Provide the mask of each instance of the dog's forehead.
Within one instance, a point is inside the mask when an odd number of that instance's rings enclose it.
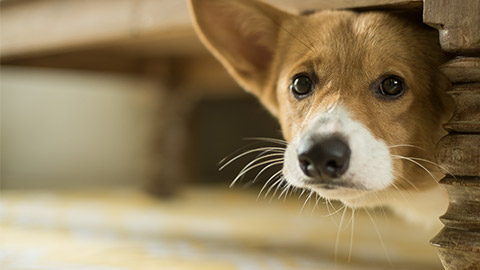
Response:
[[[352,55],[357,57],[361,55],[368,56],[377,55],[383,57],[381,58],[407,53],[399,50],[410,50],[408,46],[392,46],[398,43],[408,45],[416,42],[420,36],[421,30],[417,32],[415,28],[410,26],[400,17],[381,12],[374,12],[360,13],[349,11],[323,11],[307,16],[301,16],[297,18],[297,22],[289,25],[291,28],[286,30],[283,34],[283,38],[289,40],[289,45],[288,49],[293,52],[294,58],[301,54],[307,58],[319,56],[325,59],[332,59],[339,60],[342,58],[351,61]]]
[[[329,11],[321,11],[309,16],[301,16],[301,22],[306,30],[317,31],[317,38],[334,39],[338,38],[342,40],[345,36],[358,38],[362,36],[370,38],[375,37],[371,35],[395,36],[407,25],[403,23],[405,19],[398,15],[394,15],[387,12],[366,12],[362,13],[351,11],[340,11],[333,10]]]

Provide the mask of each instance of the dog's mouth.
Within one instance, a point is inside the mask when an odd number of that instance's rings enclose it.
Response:
[[[314,189],[335,190],[341,189],[362,190],[366,191],[369,190],[363,187],[363,186],[351,184],[352,180],[345,180],[340,183],[319,183],[317,182],[318,181],[306,179],[308,180],[304,180],[305,185]]]

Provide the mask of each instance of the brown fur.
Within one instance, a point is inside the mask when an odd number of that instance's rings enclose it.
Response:
[[[364,124],[376,138],[382,139],[388,146],[403,144],[417,145],[424,150],[408,147],[392,148],[391,154],[434,160],[435,144],[444,133],[441,124],[447,121],[452,111],[452,106],[444,91],[449,87],[448,81],[437,68],[447,60],[438,43],[437,32],[406,16],[389,14],[382,12],[323,11],[307,16],[289,14],[254,0],[235,1],[221,0],[190,0],[197,32],[210,51],[220,60],[230,73],[245,89],[258,97],[262,102],[280,121],[285,139],[289,142],[311,119],[315,112],[339,101],[350,110],[354,119]],[[422,168],[410,162],[395,160],[393,165],[396,186],[407,191],[416,192],[429,189],[438,185]],[[397,74],[404,78],[407,86],[406,94],[397,100],[383,100],[374,96],[370,85],[383,74]],[[309,74],[318,79],[313,97],[300,101],[294,98],[288,89],[292,77],[301,72]],[[442,175],[436,167],[428,163],[421,164],[433,172],[438,180]]]

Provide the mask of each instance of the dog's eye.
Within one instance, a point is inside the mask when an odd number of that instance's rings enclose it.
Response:
[[[293,94],[297,99],[301,99],[304,98],[314,91],[314,84],[310,78],[307,75],[303,74],[299,74],[295,76],[294,77],[290,86],[290,89]]]
[[[379,89],[381,94],[385,96],[396,97],[400,96],[405,90],[405,85],[403,79],[397,76],[392,75],[385,78],[380,82]]]

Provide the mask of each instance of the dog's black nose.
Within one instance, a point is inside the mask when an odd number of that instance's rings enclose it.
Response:
[[[297,153],[300,166],[305,175],[313,178],[322,180],[338,178],[346,172],[348,168],[350,159],[351,151],[346,142],[338,136],[332,136],[327,138],[309,137],[304,138],[300,143],[297,149]]]

